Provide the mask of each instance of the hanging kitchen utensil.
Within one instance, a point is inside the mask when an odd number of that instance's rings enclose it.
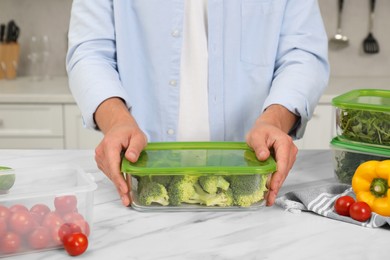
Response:
[[[379,44],[375,37],[373,36],[373,32],[374,16],[375,6],[376,0],[370,0],[370,7],[369,26],[369,31],[368,36],[364,39],[363,44],[363,49],[365,53],[370,54],[374,54],[379,52]]]
[[[332,47],[339,48],[343,48],[348,46],[349,45],[349,41],[348,37],[342,34],[342,16],[344,4],[344,0],[338,0],[338,12],[337,29],[336,33],[333,38],[330,39],[330,46]]]

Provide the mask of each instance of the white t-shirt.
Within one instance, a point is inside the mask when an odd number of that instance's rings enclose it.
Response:
[[[185,14],[183,32],[183,44],[181,60],[180,95],[179,124],[178,122],[178,141],[208,141],[210,137],[208,109],[208,28],[207,9],[208,0],[185,0]]]

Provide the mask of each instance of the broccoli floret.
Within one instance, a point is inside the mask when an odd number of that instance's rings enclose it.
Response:
[[[230,177],[230,186],[233,193],[234,205],[245,207],[248,207],[257,202],[261,201],[264,197],[264,192],[267,191],[266,183],[268,176],[261,174],[256,174],[252,175],[236,175]]]
[[[138,194],[140,193],[145,185],[151,182],[152,182],[152,180],[150,176],[137,176],[136,178],[138,183],[137,186],[137,190]]]
[[[216,194],[218,191],[218,189],[221,189],[225,191],[228,189],[230,184],[223,178],[225,177],[212,175],[208,175],[206,176],[200,176],[199,179],[199,183],[203,189],[205,191],[209,193],[210,194]]]
[[[198,181],[199,177],[193,176],[174,176],[170,185],[168,189],[169,199],[170,205],[176,206],[182,203],[195,204],[199,204],[209,206],[229,206],[233,204],[233,199],[232,192],[229,190],[214,194],[210,194],[203,190]]]
[[[224,207],[233,205],[233,194],[230,188],[225,191],[222,191],[218,193],[212,194],[210,194],[204,191],[201,186],[197,183],[194,185],[196,193],[193,196],[192,200],[197,200],[199,204],[202,204],[208,206],[222,206]]]
[[[192,198],[195,194],[194,184],[198,182],[198,177],[196,176],[184,175],[180,175],[178,176],[174,176],[168,188],[169,199],[170,205],[177,206],[184,202],[187,203],[197,203],[197,201],[193,202]]]
[[[152,182],[145,183],[139,193],[138,199],[141,205],[150,205],[153,203],[157,203],[165,206],[169,204],[169,198],[168,193],[165,187],[162,185],[158,183],[154,182],[150,181]]]
[[[163,186],[167,188],[172,180],[173,176],[165,175],[155,175],[150,178],[155,182],[162,184]]]

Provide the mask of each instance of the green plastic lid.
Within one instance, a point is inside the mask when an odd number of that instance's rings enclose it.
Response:
[[[390,149],[373,146],[363,144],[359,142],[340,140],[339,137],[334,137],[331,141],[331,145],[335,148],[340,148],[359,152],[369,154],[378,155],[390,158]]]
[[[240,142],[155,142],[147,145],[140,155],[139,159],[136,163],[132,163],[123,157],[121,168],[122,172],[134,175],[182,175],[186,174],[193,175],[213,174],[226,175],[261,174],[266,174],[273,173],[276,169],[276,164],[272,156],[265,161],[259,161],[256,157],[254,152],[246,143]]]
[[[332,105],[342,108],[349,108],[365,110],[369,110],[385,112],[390,112],[390,90],[376,89],[359,89],[357,90],[353,90],[338,96],[332,99]]]

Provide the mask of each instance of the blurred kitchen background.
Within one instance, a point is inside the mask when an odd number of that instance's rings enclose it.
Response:
[[[390,25],[390,0],[377,0],[376,5],[374,31],[374,35],[377,39],[380,45],[380,50],[379,54],[373,55],[368,55],[362,52],[362,41],[368,35],[369,0],[345,0],[343,14],[343,32],[350,40],[350,44],[348,47],[338,51],[330,51],[329,56],[332,66],[332,76],[353,76],[360,77],[365,76],[390,77],[390,35],[389,31]],[[32,36],[42,36],[47,35],[51,46],[50,67],[50,74],[54,76],[63,76],[66,74],[64,66],[65,53],[67,48],[67,31],[72,0],[0,0],[0,22],[5,23],[12,19],[15,20],[21,29],[19,40],[21,47],[20,63],[18,73],[19,77],[29,75],[29,71],[28,46]],[[337,11],[337,0],[319,0],[320,7],[329,37],[332,37],[336,33]]]
[[[390,89],[390,0],[377,0],[373,33],[380,46],[380,51],[376,54],[367,54],[363,52],[362,43],[368,33],[370,0],[345,0],[342,18],[342,31],[349,39],[349,46],[338,50],[330,49],[329,56],[331,67],[331,78],[330,85],[320,102],[318,110],[313,121],[309,125],[305,139],[297,142],[301,148],[315,149],[320,148],[329,148],[328,144],[334,132],[332,127],[333,121],[331,106],[331,98],[346,91],[356,88],[377,88]],[[15,21],[20,28],[20,33],[18,41],[20,45],[20,57],[16,80],[0,79],[0,104],[10,106],[23,103],[23,99],[18,100],[11,88],[24,87],[28,93],[28,85],[34,85],[38,90],[37,84],[50,87],[42,87],[43,91],[51,92],[50,88],[66,88],[65,58],[67,47],[67,33],[72,0],[0,0],[0,23],[7,23],[11,20]],[[31,147],[72,148],[93,148],[100,138],[100,135],[90,142],[83,142],[84,138],[90,138],[90,134],[84,134],[79,113],[71,126],[78,127],[77,133],[71,133],[71,139],[69,135],[69,122],[66,121],[67,115],[62,111],[64,118],[63,131],[57,134],[60,143],[46,145],[42,145],[38,142],[32,142]],[[30,48],[33,37],[46,39],[49,53],[46,79],[40,83],[25,80],[31,76],[33,72],[31,62]],[[321,11],[329,38],[333,37],[336,32],[337,22],[338,0],[319,0]],[[1,121],[1,105],[0,107],[0,143],[0,147],[18,148],[20,146],[6,142],[6,138],[16,140],[19,136],[13,137],[12,129],[8,132],[1,128],[5,120]],[[77,114],[77,108],[69,95],[62,99],[57,96],[58,100],[46,103],[59,104],[67,111],[65,105],[72,106],[73,111]],[[27,98],[30,105],[41,105],[45,103],[40,99],[33,100],[30,96]],[[322,140],[318,140],[318,135],[324,135]],[[70,140],[78,137],[78,141]],[[67,90],[62,90],[68,95]],[[15,127],[19,127],[15,121]],[[42,140],[47,138],[43,135]]]

